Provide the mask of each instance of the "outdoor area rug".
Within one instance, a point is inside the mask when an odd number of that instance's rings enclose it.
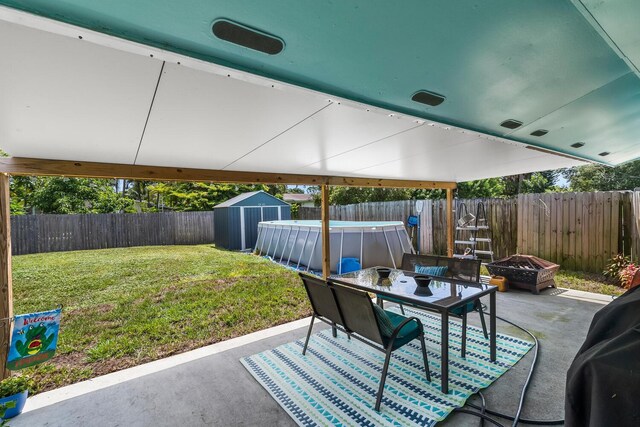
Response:
[[[301,355],[304,338],[240,360],[253,376],[300,426],[378,425],[413,425],[431,426],[447,417],[452,410],[462,406],[471,395],[491,384],[516,363],[532,348],[533,343],[503,334],[497,334],[497,362],[491,362],[489,355],[489,340],[485,339],[481,329],[468,326],[466,359],[460,358],[461,322],[450,320],[449,365],[449,395],[440,392],[440,317],[426,312],[405,308],[406,315],[420,318],[424,325],[432,383],[428,382],[425,377],[419,341],[415,340],[393,352],[386,383],[380,413],[373,410],[385,354],[355,339],[348,340],[344,333],[339,332],[337,338],[333,338],[329,328],[311,336],[306,356]]]

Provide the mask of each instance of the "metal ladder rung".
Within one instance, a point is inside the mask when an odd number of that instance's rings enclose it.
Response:
[[[472,255],[466,255],[458,254],[454,254],[453,256],[454,258],[469,259],[474,259],[476,258]]]
[[[468,226],[464,227],[456,227],[457,230],[464,231],[470,231],[483,230],[487,230],[490,228],[487,226],[476,226],[478,227],[472,226]]]
[[[477,250],[476,249],[475,254],[488,255],[492,255],[494,254],[493,251]]]
[[[476,245],[476,242],[471,240],[467,241],[468,240],[455,240],[454,243],[457,244],[475,245]]]
[[[484,242],[488,243],[492,241],[491,238],[471,238],[476,242]]]

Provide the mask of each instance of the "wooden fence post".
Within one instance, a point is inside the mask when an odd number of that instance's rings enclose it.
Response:
[[[10,213],[9,176],[5,174],[0,174],[0,318],[2,322],[0,330],[0,380],[9,376],[9,372],[6,367],[9,346],[10,342],[11,324],[13,313],[12,278],[12,267]]]
[[[330,232],[329,221],[330,217],[329,208],[329,188],[327,184],[321,184],[321,213],[322,235],[322,255],[323,259],[322,266],[323,278],[326,279],[330,276]]]
[[[453,205],[453,189],[447,189],[446,192],[447,201],[446,214],[447,241],[447,253],[448,257],[452,257],[454,250],[454,243],[453,224],[454,220]]]

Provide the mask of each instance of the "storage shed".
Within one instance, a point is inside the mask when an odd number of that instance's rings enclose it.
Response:
[[[283,220],[291,220],[291,213],[289,204],[263,191],[255,191],[241,194],[214,207],[214,242],[217,247],[233,250],[239,250],[252,249],[255,245],[258,232],[258,223],[262,221]]]

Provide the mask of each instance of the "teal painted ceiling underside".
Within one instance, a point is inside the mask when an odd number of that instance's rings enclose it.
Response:
[[[342,97],[515,140],[615,165],[640,156],[640,82],[632,61],[640,61],[639,39],[640,1],[584,1],[584,7],[594,9],[594,20],[603,19],[602,28],[596,28],[570,0],[476,0],[332,1],[299,0],[259,1],[184,0],[180,1],[132,0],[0,0],[0,4],[109,34]],[[286,42],[282,53],[271,56],[219,40],[211,33],[212,22],[223,17],[277,36]],[[417,90],[426,90],[445,95],[445,102],[434,108],[410,100]],[[525,124],[514,132],[499,126],[505,119],[517,119]],[[607,39],[620,40],[620,48],[628,57],[626,62]],[[534,137],[529,134],[538,128],[550,131],[544,137]],[[586,143],[580,150],[569,147],[576,142]],[[620,29],[607,33],[606,27],[615,28],[620,21]],[[612,153],[607,158],[597,155],[604,151]]]

